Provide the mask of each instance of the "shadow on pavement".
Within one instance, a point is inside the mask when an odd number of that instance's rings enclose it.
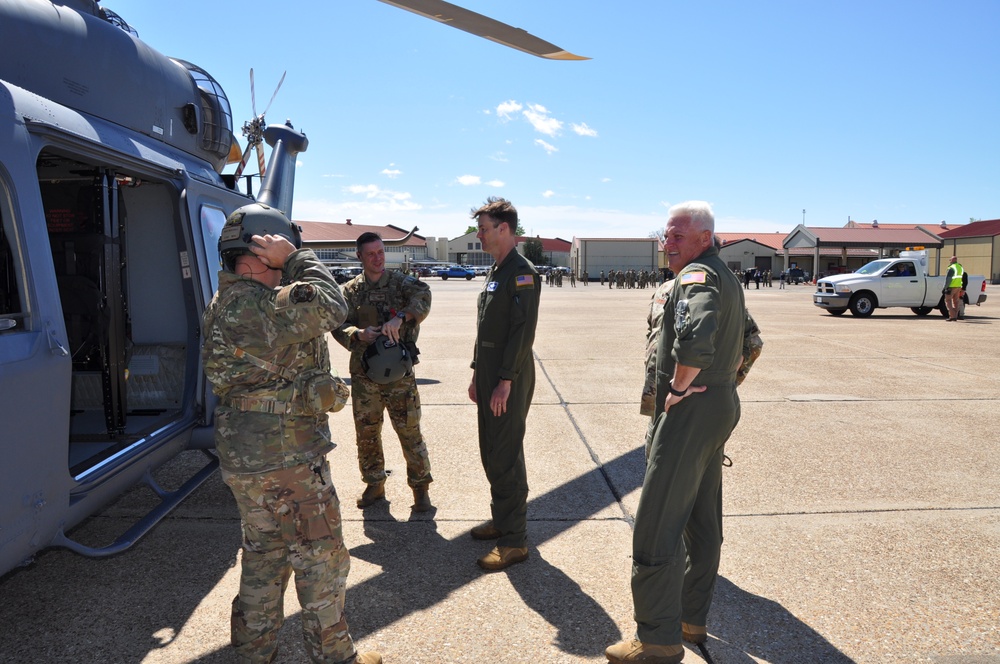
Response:
[[[749,664],[760,660],[775,664],[800,664],[805,661],[819,664],[851,664],[854,660],[845,655],[817,632],[797,618],[777,602],[743,590],[721,575],[718,579],[709,620],[709,639],[705,645],[716,664]]]

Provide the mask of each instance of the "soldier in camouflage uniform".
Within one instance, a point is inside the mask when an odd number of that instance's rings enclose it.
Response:
[[[401,273],[385,271],[384,243],[376,233],[361,234],[357,241],[357,254],[364,272],[342,286],[348,306],[347,320],[334,332],[334,338],[351,352],[350,365],[352,399],[360,470],[366,489],[357,502],[358,508],[364,508],[384,498],[386,474],[381,435],[385,409],[400,442],[407,467],[407,481],[414,494],[413,510],[422,513],[432,508],[427,489],[432,480],[427,446],[420,429],[420,400],[415,377],[412,372],[389,384],[378,384],[367,376],[362,364],[362,357],[369,345],[381,334],[406,346],[414,359],[417,355],[416,344],[420,324],[431,311],[431,292],[428,284]]]
[[[220,400],[215,415],[215,441],[224,480],[233,492],[242,518],[243,542],[241,586],[232,608],[231,635],[239,663],[263,663],[275,660],[277,636],[284,619],[281,599],[293,570],[307,652],[313,662],[379,664],[383,659],[376,653],[357,653],[349,633],[343,606],[350,558],[343,541],[339,503],[325,455],[332,449],[325,401],[317,409],[304,398],[296,377],[330,375],[330,360],[324,333],[338,326],[346,315],[346,304],[333,278],[311,250],[295,249],[300,244],[299,231],[278,211],[256,203],[239,209],[227,219],[220,241],[220,253],[225,269],[219,273],[219,291],[204,313],[202,358],[207,376]]]

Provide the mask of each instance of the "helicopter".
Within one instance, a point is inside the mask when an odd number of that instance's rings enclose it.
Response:
[[[241,160],[230,105],[222,86],[204,69],[185,60],[165,56],[143,42],[124,19],[94,0],[0,0],[0,455],[0,576],[30,561],[43,549],[60,546],[86,556],[105,557],[127,550],[217,470],[212,421],[215,402],[200,365],[200,320],[217,287],[219,235],[229,213],[253,201],[276,207],[291,220],[296,156],[307,149],[309,140],[289,123],[267,125],[254,108],[254,131],[272,150],[256,196],[238,190],[236,177],[222,170]],[[439,0],[382,1],[540,57],[582,59],[518,29]],[[161,502],[109,544],[91,547],[71,538],[73,529],[133,486],[148,484]],[[157,484],[152,472],[187,449],[202,451],[205,461],[178,489],[167,491]],[[243,162],[253,145],[264,170],[260,143],[249,139]]]

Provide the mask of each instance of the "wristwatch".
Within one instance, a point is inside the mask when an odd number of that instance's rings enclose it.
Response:
[[[398,311],[396,314],[396,318],[402,319],[405,323],[406,313],[403,311]]]
[[[672,381],[668,385],[668,389],[671,394],[675,396],[682,397],[686,394],[687,390],[679,391],[674,389]]]

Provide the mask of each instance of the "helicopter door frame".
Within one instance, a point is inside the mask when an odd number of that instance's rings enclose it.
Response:
[[[109,311],[107,344],[103,350],[102,383],[105,395],[105,416],[109,435],[118,436],[125,431],[127,403],[126,380],[127,298],[121,273],[125,268],[125,258],[122,254],[124,220],[119,218],[118,189],[115,171],[104,167],[101,171],[99,186],[101,194],[102,223],[104,236],[103,259],[101,263],[101,277],[105,285],[104,294]]]
[[[183,179],[182,206],[181,214],[187,216],[187,222],[181,225],[185,232],[192,236],[184,238],[186,245],[192,253],[183,255],[180,260],[187,263],[187,269],[200,276],[200,280],[193,284],[193,295],[197,300],[197,310],[203,312],[218,288],[218,243],[222,228],[230,212],[254,200],[237,191],[228,189],[185,175]],[[214,448],[214,410],[217,400],[205,376],[199,354],[197,371],[198,385],[197,392],[201,410],[197,428],[192,432],[191,447],[205,449]]]

